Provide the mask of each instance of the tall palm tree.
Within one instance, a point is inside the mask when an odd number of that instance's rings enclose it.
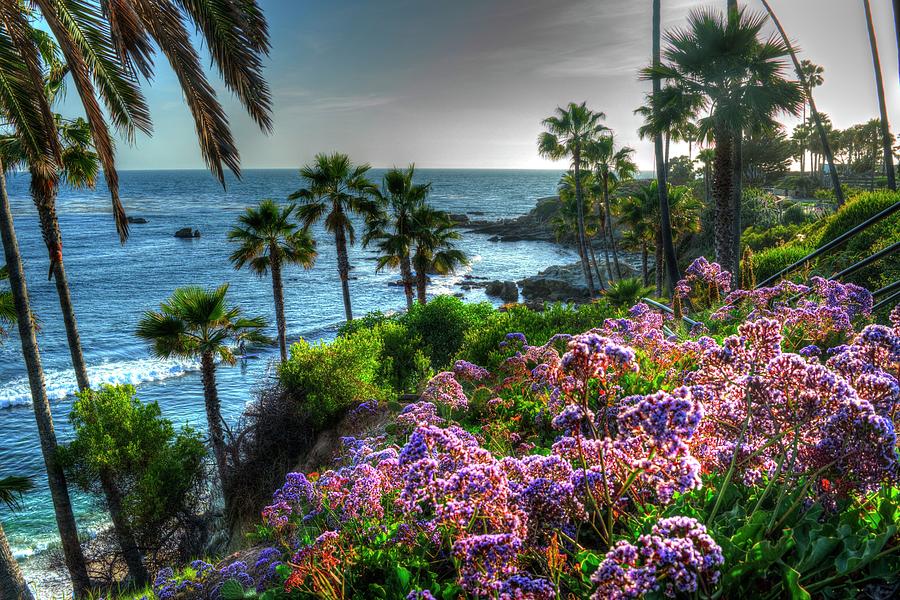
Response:
[[[412,216],[416,210],[423,206],[431,187],[430,183],[418,184],[413,182],[416,167],[412,164],[405,170],[394,168],[385,173],[381,189],[377,195],[381,210],[377,215],[368,219],[366,231],[362,241],[365,246],[375,242],[380,252],[377,264],[377,270],[391,268],[400,270],[408,310],[412,308],[416,286],[411,263],[411,250],[414,244]]]
[[[0,525],[0,598],[23,600],[33,600],[33,596],[21,573],[17,562],[12,554],[1,522]],[[5,504],[11,511],[19,508],[18,502],[20,495],[28,491],[32,486],[31,481],[25,477],[10,476],[0,478],[0,503]]]
[[[280,208],[272,199],[265,199],[256,207],[249,207],[238,219],[238,224],[228,234],[228,239],[240,245],[229,257],[236,270],[248,266],[254,274],[262,277],[271,271],[281,362],[287,361],[286,324],[284,309],[284,293],[282,279],[282,267],[286,264],[298,265],[306,269],[312,268],[317,256],[315,242],[305,227],[301,227],[293,221],[294,204]]]
[[[734,200],[735,178],[735,131],[773,126],[775,115],[781,112],[798,114],[804,97],[801,86],[783,77],[784,59],[789,53],[787,46],[772,37],[761,41],[759,35],[767,17],[742,11],[730,11],[724,16],[706,8],[690,12],[687,29],[677,29],[667,33],[666,63],[646,70],[645,77],[662,77],[680,93],[696,97],[709,113],[698,121],[702,133],[709,132],[715,138],[715,154],[713,192],[715,200],[715,244],[716,260],[733,273],[738,273],[738,256],[736,245],[740,236],[736,228],[737,218]]]
[[[216,382],[216,358],[229,365],[235,362],[233,351],[227,342],[238,343],[244,341],[262,343],[268,340],[260,331],[267,325],[262,317],[246,318],[239,307],[229,305],[226,299],[228,284],[212,289],[193,286],[176,289],[168,300],[162,303],[159,311],[147,311],[139,323],[135,334],[148,342],[154,355],[165,359],[174,357],[200,360],[206,410],[211,443],[223,492],[227,479],[224,426]],[[231,505],[231,499],[224,493],[226,511]]]
[[[667,175],[668,169],[667,158],[664,154],[662,132],[658,126],[654,133],[655,162],[658,184],[658,195],[663,256],[666,264],[670,289],[680,278],[672,235],[671,216],[668,195]],[[652,60],[653,69],[657,70],[661,68],[661,5],[660,0],[653,0],[652,32]],[[660,108],[663,102],[663,97],[661,93],[661,73],[654,73],[652,80],[653,89],[651,106],[654,110],[654,114],[662,114]],[[658,262],[656,266],[657,272],[661,271],[661,266]],[[682,107],[688,106],[683,103],[678,104]]]
[[[213,0],[189,3],[178,0],[135,0],[128,2],[101,0],[78,0],[74,2],[35,0],[29,3],[7,2],[0,5],[0,112],[6,125],[21,139],[31,175],[34,196],[49,198],[56,192],[62,160],[56,125],[44,84],[48,69],[47,49],[53,42],[60,48],[65,69],[70,73],[89,126],[93,142],[112,201],[114,220],[122,242],[128,235],[127,219],[119,197],[111,124],[129,142],[137,131],[151,132],[149,110],[140,89],[140,77],[150,81],[154,72],[154,55],[158,48],[175,72],[196,125],[201,151],[210,169],[223,183],[225,166],[239,175],[239,155],[224,111],[202,65],[190,31],[195,28],[226,84],[265,132],[272,129],[270,91],[262,75],[262,58],[269,50],[267,24],[256,0]],[[0,188],[0,230],[20,332],[20,339],[64,555],[76,596],[87,594],[90,584],[64,477],[54,459],[56,443],[19,252],[5,185]]]
[[[815,124],[822,150],[826,161],[829,167],[829,173],[836,200],[838,206],[844,205],[845,200],[837,171],[835,167],[834,159],[823,117],[818,111],[812,93],[813,87],[810,83],[803,68],[803,63],[799,60],[796,51],[779,20],[767,0],[760,0],[777,29],[785,47],[789,53],[797,76],[799,80]]]
[[[366,176],[371,167],[367,164],[354,165],[347,155],[338,153],[328,154],[321,153],[316,155],[313,163],[301,168],[300,174],[306,186],[289,195],[290,200],[301,200],[296,215],[308,227],[323,219],[325,229],[334,235],[337,252],[337,265],[341,282],[346,319],[353,320],[349,283],[350,267],[347,244],[355,244],[355,229],[350,217],[355,214],[367,218],[375,218],[379,212],[378,204],[371,198],[378,190]]]
[[[632,179],[637,171],[637,166],[632,159],[635,150],[628,147],[617,148],[615,143],[614,136],[610,133],[601,136],[588,145],[585,153],[587,162],[592,165],[601,188],[606,238],[606,242],[611,250],[614,262],[616,277],[621,280],[622,275],[615,234],[612,228],[613,223],[610,199],[610,193],[621,181]]]
[[[455,242],[461,238],[448,213],[436,209],[424,203],[414,211],[411,218],[414,244],[414,249],[411,259],[412,265],[415,269],[415,276],[418,302],[424,305],[427,301],[427,286],[429,273],[444,275],[453,273],[460,267],[469,264],[468,258],[462,250],[456,248]]]
[[[595,255],[593,240],[596,235],[601,233],[606,236],[607,223],[602,207],[602,186],[591,171],[585,170],[580,173],[581,187],[587,209],[584,214],[586,247],[588,254],[588,261],[592,264],[599,290],[604,291],[606,287],[605,281],[613,278],[613,271],[608,242],[604,241],[603,248],[605,259],[605,271],[601,272]],[[577,240],[577,228],[578,218],[575,177],[571,170],[562,175],[557,187],[561,205],[551,221],[557,241],[571,241],[573,236]],[[576,245],[581,259],[582,247]]]
[[[588,254],[585,232],[583,192],[581,186],[580,172],[584,164],[584,150],[587,144],[607,129],[601,122],[605,117],[605,113],[592,111],[586,107],[586,103],[577,104],[572,101],[566,108],[558,107],[554,115],[545,119],[542,123],[547,131],[541,133],[538,139],[538,150],[541,155],[553,159],[571,158],[576,187],[576,202],[578,225],[578,243],[581,250],[582,266],[590,297],[594,296],[594,282],[587,259]]]
[[[893,138],[890,131],[886,106],[886,98],[877,43],[869,0],[863,0],[875,76],[877,94],[880,112],[880,124],[884,166],[889,188],[893,191],[897,190],[893,152]]]
[[[44,194],[38,186],[32,186],[32,197],[38,213],[42,235],[50,256],[50,266],[48,277],[54,279],[67,337],[68,345],[78,388],[81,392],[90,387],[89,379],[67,277],[62,256],[62,244],[56,209],[56,188],[48,189]],[[93,188],[100,170],[100,161],[93,148],[89,124],[83,118],[67,119],[55,114],[61,151],[60,178],[73,188]],[[15,135],[0,136],[0,155],[7,171],[29,167],[20,139]]]

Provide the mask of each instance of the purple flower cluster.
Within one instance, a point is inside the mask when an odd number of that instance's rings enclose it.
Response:
[[[650,534],[640,536],[636,546],[623,540],[609,551],[591,578],[597,587],[591,599],[596,600],[639,598],[662,587],[666,596],[712,590],[720,576],[719,568],[725,563],[721,549],[708,534],[704,526],[694,519],[686,517],[672,517],[661,520],[653,526]]]
[[[701,256],[694,260],[686,270],[684,278],[677,282],[675,289],[675,297],[682,301],[689,299],[699,308],[706,308],[718,302],[728,294],[731,288],[731,273],[722,269],[718,263],[710,263],[706,258]]]
[[[490,373],[487,369],[464,360],[458,360],[454,365],[453,372],[458,378],[469,381],[476,382],[481,381],[489,377]]]
[[[410,432],[420,425],[431,425],[438,426],[443,425],[445,421],[437,413],[437,408],[435,404],[431,402],[420,401],[405,406],[397,417],[396,421],[401,427],[404,432]]]
[[[460,383],[457,381],[453,372],[444,371],[434,376],[427,384],[421,396],[421,400],[425,402],[430,402],[440,406],[446,406],[453,410],[464,410],[468,408],[468,399]]]

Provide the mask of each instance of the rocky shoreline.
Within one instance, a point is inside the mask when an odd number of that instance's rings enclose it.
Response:
[[[528,306],[539,307],[548,302],[586,302],[590,297],[580,261],[569,264],[551,266],[532,276],[515,281],[507,280],[491,280],[471,275],[464,276],[460,286],[463,290],[484,289],[487,296],[500,299],[505,303],[515,303],[521,300]],[[559,209],[559,196],[552,196],[538,199],[536,206],[527,214],[514,218],[492,221],[474,219],[468,214],[450,214],[457,228],[466,232],[490,235],[489,242],[542,241],[574,246],[575,239],[558,239],[551,222]],[[619,252],[619,261],[626,278],[640,274],[641,257],[638,253]],[[603,247],[594,247],[600,262]],[[613,279],[607,272],[607,280]]]

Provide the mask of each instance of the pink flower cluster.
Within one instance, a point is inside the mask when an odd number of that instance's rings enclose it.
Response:
[[[435,405],[448,407],[452,410],[464,410],[468,408],[468,399],[461,385],[457,380],[453,372],[445,371],[437,374],[428,382],[421,396],[422,401],[435,403]]]
[[[682,301],[689,300],[696,305],[695,308],[707,308],[718,302],[728,294],[731,288],[732,275],[717,263],[710,263],[706,258],[701,256],[694,260],[686,270],[684,278],[678,281],[675,287],[675,297]]]

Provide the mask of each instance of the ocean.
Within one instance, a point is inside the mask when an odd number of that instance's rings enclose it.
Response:
[[[224,190],[207,171],[121,171],[121,195],[130,216],[147,218],[147,224],[133,224],[128,242],[121,246],[116,235],[105,185],[93,190],[62,189],[58,209],[64,245],[64,258],[92,385],[126,383],[135,385],[141,400],[158,402],[164,415],[177,424],[187,423],[205,429],[202,388],[197,365],[189,361],[153,359],[144,343],[134,335],[135,325],[145,310],[155,309],[175,288],[190,284],[217,286],[228,282],[230,302],[240,305],[248,315],[264,315],[272,324],[270,334],[274,336],[274,310],[270,280],[233,269],[227,258],[233,249],[225,236],[243,210],[264,198],[282,200],[302,185],[296,170],[248,170],[239,182],[230,176]],[[23,475],[33,478],[36,488],[23,498],[22,510],[13,513],[0,508],[0,518],[15,555],[24,559],[58,540],[19,342],[14,331],[0,347],[0,476]],[[25,175],[12,175],[8,185],[33,308],[40,322],[39,342],[58,439],[63,443],[72,436],[68,416],[76,387],[54,284],[46,279],[49,265]],[[561,172],[504,170],[421,170],[417,171],[418,179],[434,184],[429,200],[441,209],[483,220],[494,220],[526,214],[540,198],[554,194]],[[318,225],[313,231],[320,255],[313,269],[288,268],[284,276],[288,337],[313,340],[332,339],[344,316],[333,239]],[[466,270],[449,277],[436,277],[429,291],[435,294],[463,292],[458,286],[465,274],[492,279],[520,279],[554,264],[574,263],[578,257],[572,250],[543,242],[491,242],[486,235],[464,233],[459,245],[472,261]],[[405,305],[402,287],[388,285],[400,277],[396,272],[375,273],[375,254],[358,246],[351,248],[353,310],[357,317],[371,311],[401,310]],[[272,347],[255,360],[218,370],[219,393],[226,419],[234,423],[257,388],[269,379],[278,350]],[[71,489],[79,528],[88,534],[105,525],[107,517],[95,500]],[[175,239],[174,232],[184,226],[201,230],[200,239]],[[480,289],[465,292],[466,301],[489,300]],[[373,168],[370,176],[378,182],[385,171]]]

